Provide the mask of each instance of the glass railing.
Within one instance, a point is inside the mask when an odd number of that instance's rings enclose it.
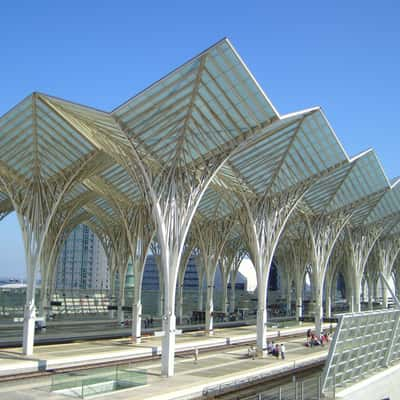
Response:
[[[147,376],[145,371],[134,369],[129,366],[117,366],[113,367],[97,368],[81,371],[56,374],[52,375],[51,391],[60,394],[73,397],[85,398],[94,395],[111,392],[123,389],[144,385],[147,383]]]

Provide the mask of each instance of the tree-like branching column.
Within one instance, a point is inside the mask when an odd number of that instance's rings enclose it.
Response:
[[[87,224],[94,233],[96,234],[100,241],[105,252],[107,260],[107,265],[109,272],[110,281],[109,300],[110,307],[114,307],[116,303],[116,277],[118,270],[118,265],[117,261],[116,254],[115,244],[113,240],[112,227],[105,218],[104,220],[97,219],[94,221],[89,221]],[[115,310],[112,308],[109,312],[110,319],[115,319]]]
[[[132,151],[131,158],[126,160],[126,169],[141,186],[151,212],[156,231],[157,240],[160,247],[160,256],[163,275],[164,296],[164,307],[163,324],[164,334],[162,344],[162,375],[167,376],[172,376],[174,372],[174,355],[176,330],[175,299],[177,279],[185,242],[191,223],[200,201],[210,183],[229,156],[233,148],[198,162],[187,163],[184,157],[177,150],[176,157],[169,163],[155,169],[151,159],[143,158],[136,149],[136,145],[130,140]]]
[[[150,244],[150,248],[153,255],[155,259],[158,274],[159,286],[159,300],[157,309],[158,315],[163,316],[165,294],[163,281],[164,283],[164,273],[161,260],[162,255],[161,254],[161,248],[157,240],[155,238]]]
[[[211,182],[230,156],[255,135],[273,123],[277,115],[263,111],[263,107],[259,107],[261,114],[254,113],[253,106],[236,89],[243,86],[241,79],[234,85],[230,84],[228,70],[219,66],[220,46],[225,46],[222,42],[195,59],[113,112],[112,116],[119,127],[121,134],[119,151],[121,164],[140,187],[150,209],[161,251],[161,259],[165,297],[163,318],[164,334],[162,344],[162,375],[173,376],[176,327],[175,304],[176,284],[185,242],[193,217],[204,194]],[[224,56],[224,63],[234,75],[240,66],[231,62],[228,57]],[[250,122],[240,110],[239,104],[246,108],[252,116]],[[126,140],[129,148],[125,148]],[[182,85],[175,84],[183,81]],[[215,100],[215,107],[211,104]]]
[[[183,294],[184,286],[184,280],[187,267],[189,260],[193,253],[195,249],[195,244],[193,240],[191,235],[189,235],[186,241],[181,261],[181,265],[179,269],[178,275],[177,292],[177,297],[176,306],[178,318],[178,323],[182,324],[183,318],[183,310],[184,298]]]
[[[347,256],[345,248],[347,244],[344,232],[343,230],[331,254],[325,278],[325,284],[324,288],[325,292],[325,316],[330,318],[331,314],[332,292],[332,288],[335,294],[336,283],[341,273],[346,284],[345,289],[345,295],[349,308],[349,312],[354,312],[355,303],[353,293],[353,272],[350,265],[347,262]]]
[[[205,330],[207,334],[212,335],[213,333],[213,320],[214,304],[213,299],[215,275],[217,266],[225,244],[236,221],[236,218],[232,216],[213,221],[208,220],[201,223],[196,223],[195,229],[195,233],[199,246],[201,258],[206,275],[207,289],[205,315]]]
[[[283,264],[285,269],[289,272],[291,279],[295,282],[296,298],[296,319],[298,322],[303,315],[303,288],[307,264],[308,266],[310,262],[310,249],[308,246],[308,241],[304,240],[304,232],[299,231],[300,237],[293,239],[287,239],[284,244],[278,248],[277,260]]]
[[[118,274],[119,280],[118,303],[118,311],[117,318],[119,323],[124,323],[125,294],[126,278],[127,271],[130,254],[130,249],[127,234],[125,229],[123,225],[115,225],[111,231],[111,239],[113,243],[115,260],[117,267]]]
[[[384,277],[388,282],[391,277],[392,272],[394,264],[400,251],[400,237],[392,235],[393,236],[387,236],[377,241],[374,250],[379,271]],[[383,307],[386,308],[388,307],[388,297],[386,285],[383,284]]]
[[[240,265],[246,255],[246,251],[243,246],[241,237],[236,239],[232,239],[227,242],[223,248],[222,254],[220,258],[220,265],[222,278],[223,290],[221,301],[221,310],[225,313],[233,313],[235,310],[235,284]],[[231,286],[229,304],[229,310],[228,307],[228,285],[229,281]]]
[[[283,246],[279,246],[277,250],[275,259],[278,265],[280,273],[280,279],[282,291],[284,293],[286,312],[286,314],[290,316],[291,312],[292,294],[292,284],[294,281],[293,269],[292,264],[292,255],[290,249],[284,248]]]
[[[0,183],[6,192],[17,215],[23,238],[27,272],[27,286],[24,316],[23,354],[29,355],[33,354],[34,331],[34,324],[36,311],[35,304],[35,280],[40,267],[41,256],[49,231],[50,226],[57,213],[66,193],[71,190],[75,183],[84,177],[93,173],[98,167],[96,160],[96,152],[91,153],[81,159],[77,165],[73,165],[56,176],[46,179],[41,176],[40,163],[36,145],[34,143],[35,153],[31,180],[27,180],[12,173],[6,174],[0,174]]]
[[[349,270],[351,279],[350,282],[352,290],[352,295],[354,302],[353,312],[357,312],[361,311],[360,301],[361,283],[368,258],[376,242],[383,231],[385,225],[377,223],[365,226],[351,227],[353,226],[348,225],[345,230],[346,234],[345,249],[346,252],[347,268]]]
[[[325,317],[331,318],[332,306],[332,289],[335,284],[340,269],[343,268],[343,263],[344,259],[342,246],[337,243],[333,251],[329,260],[329,264],[326,273],[324,285],[325,297]]]
[[[395,287],[395,293],[397,298],[399,298],[400,294],[400,262],[399,257],[398,257],[395,262],[392,270],[392,274]]]
[[[130,206],[123,206],[121,202],[115,201],[115,205],[120,214],[122,224],[125,229],[127,243],[133,266],[134,282],[132,312],[132,340],[137,343],[141,343],[141,324],[142,304],[141,299],[143,275],[147,256],[154,233],[154,230],[147,206],[142,204]]]
[[[266,332],[267,312],[266,308],[267,300],[267,287],[268,279],[273,257],[279,240],[289,218],[304,194],[308,186],[305,184],[298,186],[292,190],[271,196],[265,196],[259,199],[250,200],[243,198],[244,206],[240,215],[241,224],[249,253],[256,270],[257,280],[258,305],[257,314],[257,350],[260,355],[266,343]]]
[[[49,307],[54,288],[54,281],[56,273],[57,265],[61,249],[65,241],[73,229],[79,224],[87,219],[90,216],[84,212],[77,213],[84,204],[93,199],[93,193],[88,192],[70,201],[59,208],[49,227],[48,234],[44,242],[40,260],[41,282],[39,314],[42,318],[46,319],[48,315],[46,311]]]
[[[335,215],[324,214],[305,217],[309,233],[309,240],[311,252],[312,274],[313,291],[315,304],[315,324],[317,334],[320,334],[321,330],[323,314],[322,304],[323,302],[323,286],[326,273],[329,264],[329,260],[335,245],[341,233],[351,216],[350,213],[343,212]]]
[[[198,309],[199,311],[203,311],[204,307],[204,302],[203,287],[204,285],[205,269],[201,258],[200,249],[196,255],[196,265],[198,277],[198,294],[197,298],[198,304]]]
[[[372,311],[374,306],[374,302],[377,297],[377,286],[379,278],[379,268],[378,257],[377,252],[373,249],[367,261],[365,272],[365,276],[367,281],[368,287],[368,309]]]

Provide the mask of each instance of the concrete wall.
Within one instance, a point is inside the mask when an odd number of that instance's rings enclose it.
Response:
[[[396,400],[400,399],[400,364],[378,373],[369,378],[346,389],[336,394],[336,399],[351,400],[381,400],[385,399]]]

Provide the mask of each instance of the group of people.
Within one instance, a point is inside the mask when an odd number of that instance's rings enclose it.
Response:
[[[310,329],[308,329],[307,334],[307,340],[305,344],[306,347],[311,347],[320,345],[324,346],[323,345],[329,342],[329,333],[326,331],[322,332],[319,336],[314,332]]]
[[[270,354],[278,358],[279,358],[280,355],[282,359],[285,359],[285,350],[286,352],[285,345],[283,344],[276,344],[272,341],[273,342],[267,342],[267,350],[268,354]]]
[[[149,318],[145,318],[143,321],[144,327],[145,329],[153,327],[153,323],[154,321],[152,316]],[[127,319],[119,324],[123,325],[121,326],[128,327],[130,325],[130,321]]]
[[[143,322],[144,322],[144,327],[145,329],[150,328],[153,326],[153,318],[152,316],[149,318],[145,318]]]

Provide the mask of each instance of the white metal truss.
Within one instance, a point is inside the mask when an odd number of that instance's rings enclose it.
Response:
[[[221,310],[225,313],[233,313],[235,310],[235,285],[240,265],[247,253],[243,246],[242,238],[240,237],[241,236],[227,240],[224,246],[220,258],[220,266],[222,279],[223,291],[221,302]],[[228,304],[228,285],[229,281],[231,286],[230,295]]]
[[[193,235],[189,235],[185,243],[185,246],[178,274],[177,292],[176,309],[177,307],[178,322],[182,324],[183,318],[183,313],[184,295],[183,290],[184,292],[184,281],[188,263],[190,258],[193,254],[195,249],[195,242],[193,239]]]
[[[374,250],[379,271],[380,271],[386,280],[389,280],[392,274],[393,267],[398,255],[400,251],[400,238],[396,236],[389,236],[380,239],[377,241]],[[383,305],[386,309],[388,306],[388,298],[386,286],[383,286]]]
[[[290,216],[295,209],[308,187],[307,185],[299,185],[292,190],[269,197],[265,197],[251,201],[243,197],[244,202],[244,206],[239,216],[248,250],[254,266],[256,267],[258,303],[257,310],[257,349],[261,353],[266,344],[266,332],[267,312],[266,308],[267,300],[267,289],[268,279],[273,257],[279,240]]]
[[[227,241],[236,221],[235,217],[230,217],[217,220],[210,220],[198,222],[195,223],[194,232],[193,232],[197,240],[200,252],[200,256],[204,267],[207,287],[206,297],[205,318],[205,330],[209,335],[213,335],[213,320],[214,304],[213,300],[215,273],[226,242]]]
[[[296,319],[298,322],[303,315],[303,291],[306,268],[310,263],[310,259],[311,255],[307,240],[305,240],[304,232],[301,232],[297,238],[284,237],[281,244],[278,248],[277,259],[279,263],[283,264],[289,273],[295,284],[296,296]]]
[[[368,151],[352,159],[348,157],[321,110],[315,108],[283,116],[278,114],[228,40],[224,39],[111,112],[105,112],[35,92],[0,118],[0,220],[12,210],[17,212],[24,239],[28,277],[28,285],[25,317],[24,352],[32,353],[35,306],[33,300],[35,277],[40,267],[48,287],[54,280],[56,254],[62,240],[74,223],[86,221],[99,237],[106,252],[111,273],[112,293],[115,297],[115,276],[118,271],[120,282],[120,319],[127,260],[133,258],[135,281],[133,340],[140,340],[140,285],[147,248],[155,231],[157,239],[155,254],[159,264],[162,285],[163,315],[162,374],[172,376],[175,335],[175,293],[177,280],[183,281],[188,231],[197,212],[199,220],[231,219],[237,211],[243,226],[244,238],[257,271],[259,298],[257,325],[257,342],[259,350],[265,345],[266,301],[266,286],[272,258],[289,218],[296,209],[308,216],[310,234],[308,246],[312,251],[313,270],[321,290],[332,247],[346,222],[350,221],[349,235],[352,239],[352,263],[357,266],[358,281],[372,240],[363,241],[363,232],[372,224],[382,223],[383,218],[399,213],[400,191],[399,180],[389,183],[374,152]],[[73,203],[86,196],[89,202],[83,206],[84,212],[72,216]],[[400,224],[396,224],[384,237],[398,237]],[[199,269],[199,284],[201,293],[202,279],[205,269]],[[295,220],[293,226],[304,223]],[[96,197],[89,201],[90,192]]]
[[[323,294],[323,285],[330,257],[337,240],[345,226],[351,217],[351,214],[344,212],[340,214],[332,216],[324,214],[318,216],[306,217],[306,221],[309,234],[309,245],[311,249],[312,277],[315,306],[315,319],[316,331],[319,335],[321,331],[323,312],[322,308]]]
[[[347,263],[346,270],[348,270],[351,278],[348,283],[351,284],[353,292],[352,295],[354,299],[354,308],[351,309],[355,312],[361,312],[360,303],[361,282],[363,278],[366,264],[371,251],[379,237],[382,233],[385,227],[383,223],[376,223],[365,226],[352,227],[349,224],[346,228],[346,235],[347,235],[344,246],[347,255],[346,259]]]

